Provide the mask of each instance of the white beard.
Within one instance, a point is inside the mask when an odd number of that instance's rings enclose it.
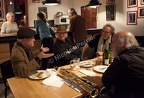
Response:
[[[118,44],[116,47],[112,48],[112,57],[114,58],[120,53],[121,49],[121,48]]]

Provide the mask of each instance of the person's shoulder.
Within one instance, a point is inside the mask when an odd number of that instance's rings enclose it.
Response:
[[[7,22],[3,22],[2,26],[3,25],[7,25],[8,23]]]

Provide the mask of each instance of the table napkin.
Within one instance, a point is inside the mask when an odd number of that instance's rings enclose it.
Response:
[[[93,71],[83,70],[79,70],[80,72],[88,76],[95,76],[96,73],[92,72]]]
[[[51,75],[50,77],[45,79],[45,80],[42,81],[43,84],[51,86],[58,87],[60,88],[64,83],[61,78],[56,75]]]

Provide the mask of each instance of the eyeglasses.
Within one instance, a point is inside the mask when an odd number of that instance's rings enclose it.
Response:
[[[103,33],[103,32],[109,34],[107,33],[111,33],[109,32],[104,30],[100,31]]]

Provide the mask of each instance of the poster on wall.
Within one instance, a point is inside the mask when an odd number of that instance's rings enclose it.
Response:
[[[138,7],[138,18],[144,18],[144,7]]]
[[[106,5],[106,20],[109,21],[115,20],[115,5],[114,4],[112,5]]]
[[[137,2],[139,1],[135,0],[127,0],[127,6],[128,8],[133,7],[137,7]]]
[[[47,9],[47,7],[38,7],[38,12],[42,11],[46,14],[46,18],[48,18]]]
[[[127,25],[136,25],[137,23],[137,11],[127,11]]]

